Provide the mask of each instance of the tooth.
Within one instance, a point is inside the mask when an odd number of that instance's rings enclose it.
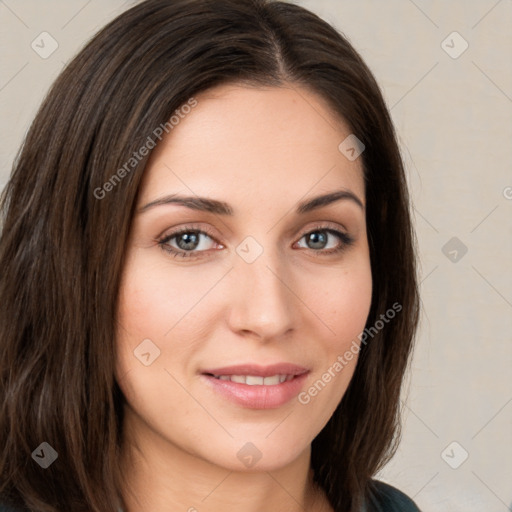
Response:
[[[275,375],[273,376],[265,377],[263,380],[263,384],[266,385],[275,385],[279,384],[279,375]]]
[[[263,385],[264,383],[264,378],[259,376],[246,376],[246,378],[245,383],[248,385]]]
[[[215,379],[226,381],[231,381],[237,383],[242,383],[248,385],[275,385],[292,380],[294,376],[292,375],[277,374],[275,375],[266,377],[245,375],[214,375]]]

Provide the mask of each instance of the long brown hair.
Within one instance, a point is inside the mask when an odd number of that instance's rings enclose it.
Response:
[[[122,14],[101,30],[63,70],[45,99],[18,154],[0,203],[3,226],[0,241],[0,496],[6,502],[29,509],[50,512],[61,510],[115,512],[121,500],[119,456],[123,397],[114,378],[115,344],[115,319],[123,256],[140,181],[149,155],[128,169],[125,164],[153,133],[193,96],[220,83],[278,86],[286,82],[306,88],[322,96],[365,145],[362,159],[366,189],[366,212],[374,293],[366,327],[372,327],[395,302],[403,307],[396,317],[363,344],[351,385],[328,423],[312,443],[314,477],[337,512],[355,511],[372,491],[371,478],[395,451],[399,436],[400,391],[417,326],[419,306],[414,242],[404,170],[391,119],[373,75],[347,40],[326,22],[298,5],[272,0],[146,0]],[[58,452],[58,460],[45,470],[31,459],[32,451],[46,441]],[[103,198],[98,192],[125,165],[126,171]]]

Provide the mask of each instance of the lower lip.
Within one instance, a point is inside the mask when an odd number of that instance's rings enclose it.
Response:
[[[212,376],[203,374],[202,376],[214,390],[224,397],[238,405],[252,409],[274,409],[282,406],[298,395],[303,386],[308,374],[308,372],[295,377],[289,381],[274,385],[250,385],[217,379]]]

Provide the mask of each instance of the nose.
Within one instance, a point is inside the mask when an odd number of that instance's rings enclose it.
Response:
[[[232,330],[244,336],[267,342],[281,338],[296,327],[297,317],[297,299],[293,291],[294,285],[291,273],[287,270],[286,263],[271,251],[267,249],[253,262],[249,263],[241,257],[236,256],[233,270],[230,272],[229,311],[229,323]]]

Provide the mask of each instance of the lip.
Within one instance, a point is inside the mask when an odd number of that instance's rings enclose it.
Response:
[[[281,407],[299,394],[309,373],[309,369],[290,363],[280,363],[267,366],[248,364],[237,365],[219,368],[214,368],[201,371],[201,377],[207,385],[222,397],[240,406],[251,409],[275,409]],[[274,385],[249,385],[215,378],[214,375],[247,375],[265,377],[277,375],[293,375],[293,379]]]

